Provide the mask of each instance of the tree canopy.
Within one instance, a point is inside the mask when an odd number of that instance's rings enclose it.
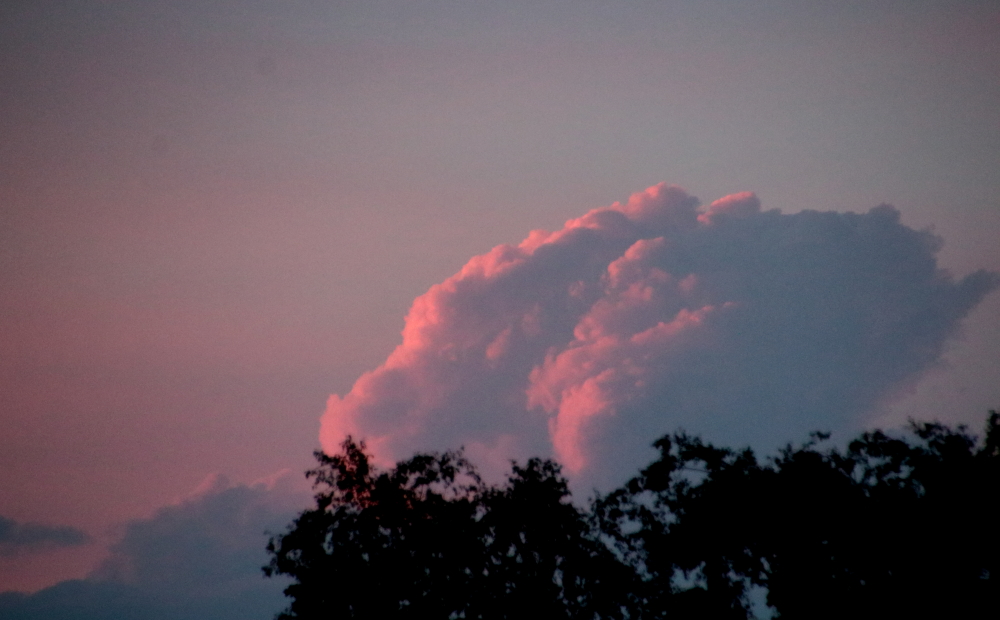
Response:
[[[295,581],[285,590],[292,602],[280,618],[749,618],[762,611],[781,618],[996,617],[1000,587],[1000,514],[1000,415],[990,411],[984,439],[938,423],[911,424],[910,435],[896,438],[880,431],[865,433],[842,449],[826,445],[827,436],[815,433],[807,443],[761,461],[748,449],[719,448],[680,432],[658,439],[659,458],[617,490],[596,499],[586,511],[573,504],[557,463],[538,459],[514,465],[505,486],[487,486],[460,452],[418,455],[385,472],[373,468],[363,445],[348,437],[337,455],[316,454],[319,466],[308,473],[316,487],[316,507],[303,512],[284,533],[270,539],[267,575],[288,575]],[[767,610],[752,602],[766,596]]]
[[[525,466],[514,465],[506,487],[485,486],[472,466],[458,453],[418,455],[388,471],[375,471],[362,444],[348,438],[337,455],[315,454],[320,466],[308,473],[317,488],[315,508],[303,512],[284,535],[273,537],[268,546],[272,559],[264,572],[292,576],[296,581],[285,590],[293,602],[281,618],[579,618],[599,613],[604,617],[623,617],[611,590],[628,590],[613,581],[630,578],[631,574],[598,539],[587,515],[570,502],[566,482],[555,463],[532,458]]]

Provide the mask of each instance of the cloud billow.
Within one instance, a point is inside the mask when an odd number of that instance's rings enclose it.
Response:
[[[120,540],[110,547],[108,557],[87,578],[63,581],[32,594],[0,591],[0,620],[191,620],[207,618],[218,620],[270,620],[287,602],[281,590],[289,584],[286,579],[265,579],[261,569],[268,559],[265,548],[269,532],[281,533],[307,499],[287,488],[262,482],[251,485],[229,485],[223,478],[212,477],[194,494],[178,504],[164,507],[148,518],[131,521],[125,527]]]
[[[499,469],[507,459],[549,454],[561,460],[574,482],[605,486],[618,482],[651,456],[650,442],[680,426],[716,441],[769,448],[817,429],[847,430],[862,422],[864,415],[934,365],[964,316],[1000,282],[997,274],[979,271],[957,280],[936,266],[939,237],[901,225],[897,210],[884,204],[864,213],[764,211],[752,192],[727,196],[704,208],[679,187],[660,184],[630,197],[629,202],[591,211],[555,232],[534,231],[518,246],[502,245],[469,261],[460,271],[415,300],[406,320],[402,342],[380,367],[360,377],[347,395],[331,397],[321,426],[323,448],[333,452],[347,433],[366,440],[378,458],[388,462],[421,450],[464,447],[487,469]]]

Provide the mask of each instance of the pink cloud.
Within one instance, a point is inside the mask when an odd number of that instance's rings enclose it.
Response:
[[[904,227],[892,207],[877,207],[866,214],[762,211],[758,197],[748,192],[727,196],[699,211],[698,201],[676,186],[660,184],[633,195],[626,203],[593,210],[553,232],[533,230],[519,246],[503,245],[470,260],[460,271],[415,300],[406,319],[402,342],[379,367],[359,378],[348,394],[331,396],[321,426],[321,442],[326,450],[336,450],[345,433],[364,439],[384,464],[417,451],[465,446],[472,457],[499,471],[507,457],[556,456],[577,484],[607,484],[618,480],[646,460],[652,440],[682,425],[717,440],[773,445],[800,438],[815,428],[849,428],[901,385],[937,362],[943,344],[965,314],[997,284],[997,275],[979,271],[959,281],[936,269],[934,255],[941,243],[933,234]]]
[[[706,211],[698,216],[698,221],[704,224],[710,224],[722,217],[749,217],[760,212],[762,204],[753,192],[742,192],[724,197],[711,203]]]

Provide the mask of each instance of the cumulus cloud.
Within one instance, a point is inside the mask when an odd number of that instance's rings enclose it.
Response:
[[[91,537],[81,530],[66,526],[52,526],[34,523],[20,523],[14,520],[0,516],[0,556],[7,557],[59,548],[80,546],[91,542]]]
[[[754,193],[729,195],[705,207],[679,187],[661,184],[634,195],[625,203],[593,210],[554,232],[535,230],[518,246],[502,245],[469,261],[460,271],[415,300],[407,316],[402,341],[381,366],[361,376],[347,395],[332,395],[322,420],[321,443],[332,452],[347,433],[364,439],[382,462],[406,457],[414,451],[464,446],[487,470],[512,458],[551,454],[560,460],[576,484],[607,486],[624,478],[651,457],[650,442],[680,426],[716,441],[770,448],[816,429],[853,430],[865,414],[934,365],[963,317],[999,283],[997,274],[980,271],[957,280],[937,267],[935,256],[942,242],[934,234],[905,227],[894,207],[883,205],[862,213],[764,211]]]
[[[269,560],[265,550],[268,532],[282,532],[307,499],[279,484],[230,485],[224,478],[212,476],[186,499],[157,511],[152,517],[127,523],[119,541],[111,547],[109,557],[87,579],[66,581],[30,595],[15,593],[0,594],[0,618],[7,620],[64,620],[129,619],[188,620],[207,618],[222,620],[270,619],[287,604],[281,590],[288,584],[280,579],[265,579],[260,568]]]

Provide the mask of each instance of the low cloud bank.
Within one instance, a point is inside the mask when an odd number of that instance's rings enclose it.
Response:
[[[191,497],[176,505],[163,508],[150,518],[129,522],[119,542],[112,546],[109,558],[86,579],[65,581],[30,595],[10,592],[0,594],[0,617],[4,620],[140,620],[190,620],[210,618],[217,620],[269,620],[287,604],[281,590],[289,583],[282,579],[265,579],[260,568],[268,562],[265,531],[280,533],[308,500],[281,488],[270,488],[264,484],[231,486],[222,479],[212,479]]]
[[[91,542],[91,537],[81,530],[66,526],[55,526],[33,523],[20,523],[14,520],[0,516],[0,556],[5,557],[17,556],[26,553],[33,553],[58,548],[79,546]]]
[[[679,426],[717,442],[771,448],[817,429],[851,431],[863,424],[865,415],[934,365],[964,316],[1000,282],[997,274],[979,271],[958,280],[937,267],[935,255],[942,243],[938,236],[902,225],[897,210],[884,204],[864,213],[764,211],[752,192],[726,196],[705,208],[679,187],[661,184],[634,195],[627,202],[593,210],[554,232],[535,230],[518,246],[502,245],[469,261],[460,271],[415,300],[406,319],[402,342],[380,367],[361,376],[348,394],[331,396],[321,424],[323,449],[334,452],[347,433],[362,439],[384,464],[420,451],[463,446],[488,473],[504,470],[508,457],[553,456],[562,462],[576,488],[617,484],[652,457],[651,441]]]

